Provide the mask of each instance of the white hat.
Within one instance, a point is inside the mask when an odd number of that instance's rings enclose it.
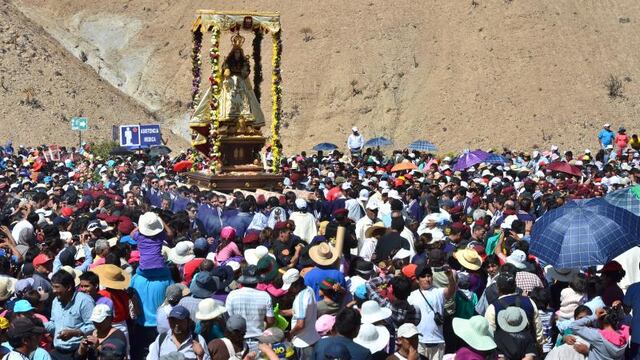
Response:
[[[488,176],[492,177],[493,175],[493,174],[490,170],[486,169],[482,171],[481,176],[482,177]]]
[[[447,156],[441,161],[446,162],[450,162],[452,161],[451,157]]]
[[[606,123],[602,126],[605,128],[611,127],[610,126],[610,124],[608,123]]]
[[[367,201],[369,198],[369,191],[366,189],[361,189],[359,193],[359,197],[358,199],[362,201]]]
[[[150,237],[154,236],[158,234],[163,231],[164,225],[160,217],[155,213],[151,212],[147,212],[140,216],[138,223],[139,232],[143,235]]]
[[[393,189],[388,192],[388,196],[391,198],[399,200],[401,200],[401,196],[399,194],[397,190]]]
[[[246,261],[249,265],[257,265],[258,261],[263,257],[268,255],[269,253],[268,248],[262,245],[258,246],[254,249],[249,249],[245,250],[244,255],[244,257]]]
[[[189,241],[181,241],[176,244],[175,247],[170,250],[168,257],[174,264],[180,264],[178,265],[184,264],[194,259],[196,257],[193,253],[193,248],[194,244]]]
[[[358,132],[358,128],[355,126],[353,127],[352,128],[352,132]]]
[[[371,324],[366,323],[361,325],[358,335],[353,341],[358,344],[368,349],[373,353],[383,350],[388,344],[390,339],[390,335],[388,330],[383,326],[375,326]]]
[[[363,303],[361,309],[361,315],[362,313],[361,322],[364,324],[368,323],[372,324],[377,322],[388,318],[392,315],[392,311],[388,308],[382,307],[374,300],[368,300]]]
[[[513,222],[519,218],[515,215],[509,215],[506,217],[505,218],[500,226],[501,229],[509,229],[510,231]]]
[[[286,271],[282,276],[283,285],[282,285],[281,289],[284,290],[289,290],[290,286],[300,278],[300,274],[298,270],[294,268],[291,268]]]
[[[230,267],[234,272],[240,269],[240,264],[236,261],[227,261],[225,265]]]
[[[551,146],[551,151],[554,152],[552,151],[557,151],[559,149],[558,146],[554,145]]]
[[[368,201],[366,207],[367,210],[378,210],[379,206],[377,201]]]
[[[389,187],[388,182],[385,180],[381,180],[383,181],[380,181],[378,185],[383,189],[388,189]]]
[[[397,333],[397,337],[399,338],[403,338],[407,339],[419,334],[417,327],[414,324],[410,323],[404,323],[398,328]]]
[[[196,319],[201,320],[210,320],[218,317],[226,312],[226,308],[216,301],[210,298],[202,299],[198,304],[198,309],[195,315]]]
[[[344,190],[351,189],[351,184],[347,182],[343,183],[342,182],[341,189]]]
[[[108,317],[109,317],[113,316],[111,308],[108,305],[104,304],[97,304],[93,309],[90,319],[90,321],[97,323],[101,323]]]
[[[526,254],[521,250],[516,250],[512,252],[512,254],[507,257],[506,262],[514,265],[517,269],[522,269],[526,268]]]
[[[295,201],[295,206],[299,209],[305,209],[307,208],[307,204],[306,200],[305,200],[301,198],[297,198]]]

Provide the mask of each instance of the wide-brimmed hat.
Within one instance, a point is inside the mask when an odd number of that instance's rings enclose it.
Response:
[[[249,265],[244,269],[243,274],[239,277],[238,282],[245,285],[254,285],[258,283],[259,281],[258,273],[257,268],[255,265]]]
[[[377,235],[382,235],[386,232],[386,228],[383,222],[378,222],[373,224],[365,231],[365,237],[368,238],[374,237]]]
[[[572,281],[579,272],[579,269],[571,269],[557,268],[549,266],[546,270],[547,275],[555,281],[566,282],[568,283]]]
[[[469,270],[475,271],[480,269],[482,265],[482,259],[476,250],[468,248],[457,250],[454,254],[454,256],[460,264],[465,268]]]
[[[324,314],[317,319],[315,323],[315,328],[319,335],[324,336],[328,335],[329,333],[332,329],[335,324],[336,318],[335,320],[335,315],[325,314]]]
[[[283,284],[281,288],[281,289],[286,291],[289,290],[290,286],[297,281],[300,277],[300,273],[297,269],[293,268],[291,268],[286,271],[282,276]]]
[[[10,277],[4,276],[0,276],[0,301],[3,301],[8,299],[14,294],[15,286],[17,279]]]
[[[482,351],[486,351],[494,349],[497,347],[490,332],[488,321],[482,316],[478,315],[470,318],[471,319],[454,318],[452,322],[454,333],[463,340],[470,346],[476,350]]]
[[[138,229],[141,234],[150,237],[154,236],[160,233],[164,230],[164,225],[160,217],[155,213],[151,212],[147,212],[140,216],[138,223]]]
[[[130,274],[119,267],[115,265],[111,264],[104,264],[95,267],[92,271],[98,275],[100,281],[100,285],[104,287],[113,289],[118,290],[124,290],[128,288],[130,284],[131,276]]]
[[[193,248],[194,244],[189,241],[181,241],[176,244],[169,252],[168,257],[172,263],[180,265],[185,264],[195,258],[195,256],[193,252]]]
[[[353,339],[354,342],[368,349],[373,353],[383,350],[388,344],[390,339],[390,335],[389,331],[383,326],[377,326],[367,323],[361,325],[357,337]]]
[[[210,298],[208,298],[201,301],[198,305],[198,309],[196,313],[196,319],[201,320],[208,320],[216,318],[226,312],[226,308],[218,302]]]
[[[338,259],[340,255],[331,245],[325,242],[312,246],[309,250],[309,256],[312,261],[318,265],[324,266],[328,266],[334,264]]]
[[[516,333],[524,330],[528,326],[528,321],[526,312],[522,309],[518,308],[514,306],[510,306],[503,310],[498,313],[497,320],[499,327],[503,330],[510,333]]]
[[[506,262],[511,264],[513,265],[518,269],[524,269],[527,267],[526,262],[526,258],[527,260],[526,254],[521,250],[515,250],[507,257]]]
[[[268,248],[262,245],[260,245],[253,249],[249,249],[245,250],[244,255],[245,261],[250,265],[257,265],[259,260],[265,256],[270,255],[272,256],[269,252]]]
[[[361,309],[362,309],[361,314],[362,312],[361,322],[373,324],[377,322],[388,318],[392,315],[392,311],[388,308],[380,306],[376,301],[372,300],[368,300],[363,303]]]
[[[209,297],[218,290],[220,281],[213,276],[210,272],[206,271],[201,271],[195,275],[190,285],[190,290],[192,295],[197,298],[207,298]]]

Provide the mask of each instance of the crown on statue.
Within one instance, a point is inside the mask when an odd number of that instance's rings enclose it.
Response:
[[[245,38],[238,33],[236,33],[236,34],[232,36],[231,40],[233,47],[237,48],[241,48],[243,45],[245,41]]]

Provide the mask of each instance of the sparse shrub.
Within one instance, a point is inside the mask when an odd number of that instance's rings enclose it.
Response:
[[[314,39],[311,28],[307,27],[305,27],[300,30],[301,35],[302,33],[303,35],[303,41],[308,42]]]
[[[608,96],[612,99],[615,99],[623,97],[623,84],[621,80],[616,76],[612,75],[610,75],[608,79],[605,83],[605,86],[608,92]]]

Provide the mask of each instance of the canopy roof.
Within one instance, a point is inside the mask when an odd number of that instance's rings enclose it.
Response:
[[[195,32],[202,26],[202,31],[208,31],[213,27],[217,27],[221,30],[228,30],[237,26],[245,27],[245,20],[251,19],[251,28],[259,27],[272,32],[278,32],[280,29],[280,13],[258,12],[230,12],[226,11],[198,10],[196,13],[196,18],[192,26],[192,31]]]

